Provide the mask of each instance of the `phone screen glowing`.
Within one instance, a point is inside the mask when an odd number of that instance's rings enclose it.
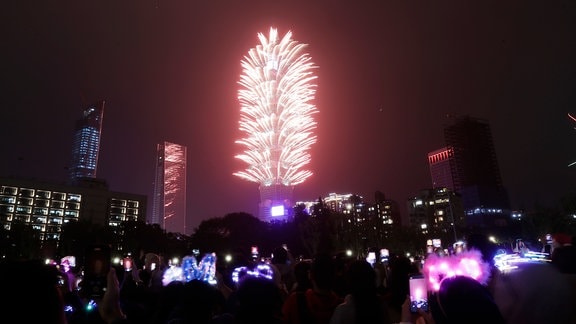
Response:
[[[410,302],[410,311],[414,313],[418,313],[418,310],[428,311],[428,295],[426,283],[426,279],[422,276],[416,276],[410,278],[409,282]]]

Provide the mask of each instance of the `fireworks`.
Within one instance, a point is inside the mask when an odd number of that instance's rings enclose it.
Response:
[[[304,51],[306,46],[291,39],[292,33],[288,32],[281,39],[276,29],[271,28],[268,39],[262,33],[258,34],[260,44],[250,50],[241,62],[243,72],[238,83],[242,86],[238,93],[238,99],[240,103],[240,112],[239,129],[247,136],[235,142],[245,147],[244,153],[234,156],[249,165],[245,170],[233,174],[248,181],[259,183],[262,186],[293,186],[302,182],[312,175],[311,171],[303,169],[310,161],[309,149],[317,141],[313,131],[317,126],[313,116],[317,112],[316,108],[311,102],[314,98],[316,85],[314,81],[317,77],[311,72],[316,67],[311,61],[309,54]]]

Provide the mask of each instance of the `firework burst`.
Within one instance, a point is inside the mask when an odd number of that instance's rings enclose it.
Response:
[[[317,111],[315,106],[311,102],[314,98],[316,85],[313,81],[317,78],[312,72],[315,67],[309,55],[305,50],[307,46],[291,39],[292,35],[290,31],[280,38],[275,28],[271,28],[268,38],[261,33],[257,34],[261,44],[250,50],[241,62],[243,72],[238,83],[241,87],[237,94],[240,105],[240,113],[239,128],[246,136],[236,142],[244,147],[244,153],[234,156],[248,164],[246,169],[233,174],[248,181],[259,183],[261,186],[292,186],[301,183],[311,176],[312,172],[303,168],[310,162],[309,148],[317,141],[313,131],[317,126],[313,116]]]

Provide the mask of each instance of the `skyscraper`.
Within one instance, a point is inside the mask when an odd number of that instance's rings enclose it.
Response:
[[[241,89],[237,92],[240,105],[240,129],[246,136],[235,142],[245,147],[244,153],[235,156],[249,166],[244,170],[233,174],[239,177],[259,184],[260,197],[259,218],[263,221],[286,220],[293,205],[292,197],[294,186],[303,182],[312,175],[311,171],[303,169],[310,161],[309,149],[317,141],[313,131],[317,125],[312,116],[317,112],[316,107],[310,102],[314,99],[316,83],[312,82],[316,79],[312,72],[315,67],[309,55],[304,50],[306,46],[291,39],[292,33],[288,32],[281,38],[275,29],[271,27],[268,39],[262,33],[258,34],[260,44],[250,50],[241,63],[243,71],[239,82]]]
[[[187,149],[185,146],[168,142],[157,145],[157,154],[155,174],[153,204],[151,218],[147,222],[153,224],[158,224],[167,232],[185,234],[189,235],[186,220],[186,177]]]
[[[457,119],[456,122],[444,128],[444,135],[447,146],[454,150],[454,156],[453,171],[455,190],[457,191],[470,186],[481,186],[502,187],[501,177],[495,149],[494,146],[490,126],[487,121],[466,116]]]
[[[98,159],[100,144],[103,115],[105,102],[103,100],[87,107],[83,112],[83,117],[76,122],[73,144],[71,163],[69,167],[69,180],[74,183],[81,178],[96,178]]]
[[[465,116],[456,119],[454,123],[444,128],[446,147],[429,154],[429,164],[434,188],[446,187],[453,190],[461,195],[467,222],[472,225],[480,225],[498,222],[504,227],[503,220],[510,211],[508,195],[502,183],[498,162],[489,123],[484,120]],[[504,218],[496,217],[504,214]]]

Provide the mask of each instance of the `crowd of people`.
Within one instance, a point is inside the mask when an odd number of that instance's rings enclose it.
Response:
[[[365,258],[357,259],[341,254],[318,254],[309,260],[295,260],[287,249],[279,247],[267,263],[272,270],[272,276],[261,276],[248,271],[231,281],[231,273],[222,268],[217,272],[215,283],[199,279],[164,281],[164,273],[169,266],[155,253],[144,254],[141,259],[130,260],[130,267],[112,265],[106,275],[106,286],[101,297],[82,295],[82,281],[64,262],[57,266],[34,260],[0,263],[0,275],[6,282],[5,297],[0,309],[4,318],[26,323],[151,323],[174,324],[196,323],[205,324],[265,323],[276,324],[320,323],[331,324],[387,323],[418,324],[475,323],[576,323],[576,249],[567,236],[554,236],[549,262],[533,262],[520,265],[512,271],[499,271],[492,262],[495,251],[484,236],[470,237],[466,248],[470,251],[478,251],[479,258],[473,261],[482,264],[489,273],[486,281],[459,271],[444,272],[437,288],[427,287],[428,310],[411,310],[409,279],[412,275],[430,276],[426,269],[435,266],[427,259],[414,261],[403,255],[391,255],[386,262],[368,262]],[[241,265],[248,269],[256,266],[256,261],[246,257]],[[458,255],[446,255],[444,260]]]

